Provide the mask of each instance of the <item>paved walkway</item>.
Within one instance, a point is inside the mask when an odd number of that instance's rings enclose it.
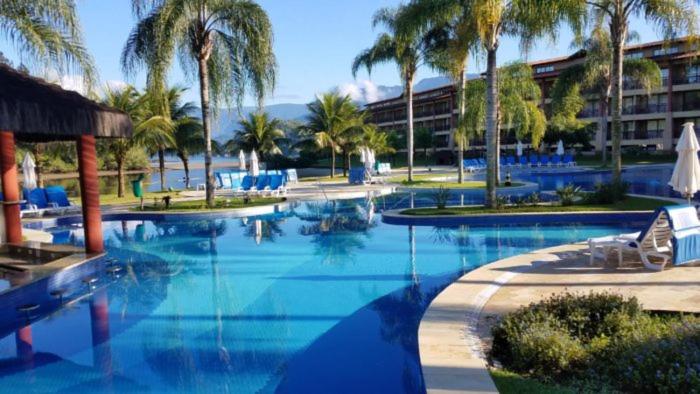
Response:
[[[423,318],[419,330],[419,348],[426,386],[429,393],[454,393],[497,392],[486,368],[483,353],[489,338],[490,328],[500,315],[548,297],[552,294],[568,291],[581,293],[607,291],[637,297],[646,309],[700,312],[700,266],[696,265],[669,268],[662,272],[652,272],[644,269],[640,266],[621,269],[599,265],[589,267],[586,244],[560,246],[533,252],[498,261],[468,273],[441,293],[433,302]]]

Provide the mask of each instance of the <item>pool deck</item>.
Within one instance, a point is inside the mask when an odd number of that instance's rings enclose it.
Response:
[[[696,264],[669,268],[662,272],[652,272],[632,263],[630,268],[618,268],[598,263],[593,266],[588,265],[587,244],[571,244],[536,251],[501,260],[479,268],[464,275],[435,298],[426,312],[419,328],[419,348],[426,388],[429,393],[455,393],[498,392],[488,372],[484,354],[489,342],[490,327],[503,314],[548,297],[554,293],[571,292],[585,293],[606,291],[637,297],[645,309],[700,313],[700,266]]]

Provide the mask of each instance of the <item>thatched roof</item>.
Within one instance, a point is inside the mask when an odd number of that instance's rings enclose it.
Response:
[[[133,131],[133,127],[129,117],[125,113],[92,101],[75,92],[63,89],[59,86],[19,72],[6,65],[0,64],[0,130],[13,132],[19,141],[40,141],[73,140],[80,135],[93,135],[97,137],[130,137]]]

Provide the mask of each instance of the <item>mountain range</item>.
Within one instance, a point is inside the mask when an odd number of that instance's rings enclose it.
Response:
[[[375,85],[368,81],[362,83],[341,85],[336,88],[340,93],[349,95],[357,104],[362,105],[372,102],[398,97],[403,93],[403,87],[399,85],[390,86],[382,85]],[[237,127],[241,116],[246,117],[257,109],[256,107],[243,107],[239,113],[234,109],[222,109],[213,129],[213,138],[221,142],[228,140],[232,137],[233,132]],[[265,106],[265,111],[272,117],[287,121],[304,121],[308,113],[306,104],[282,103],[284,104],[274,104]],[[450,84],[450,79],[440,76],[421,80],[415,84],[414,91],[419,92],[433,89]]]

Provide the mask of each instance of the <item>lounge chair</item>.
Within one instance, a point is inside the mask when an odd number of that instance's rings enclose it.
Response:
[[[250,193],[254,188],[254,180],[252,176],[245,175],[242,179],[241,182],[240,186],[236,189],[234,189],[234,194],[237,195],[242,195],[244,196]]]
[[[508,156],[506,160],[507,166],[511,167],[512,168],[516,166],[516,161],[514,156]]]
[[[287,191],[283,175],[271,175],[270,180],[269,187],[270,195],[275,195],[279,196],[281,195],[285,195]]]
[[[629,237],[620,237],[605,243],[598,243],[598,247],[611,248],[618,251],[618,264],[622,266],[624,252],[633,252],[638,253],[644,266],[649,269],[657,271],[662,271],[667,263],[672,262],[674,266],[700,260],[700,222],[696,208],[691,205],[680,205],[676,206],[668,206],[657,209],[651,223],[633,239]]]
[[[551,160],[551,164],[552,166],[557,167],[561,166],[561,157],[558,155],[554,155]]]
[[[26,203],[26,201],[22,200],[19,205],[20,205],[20,217],[36,217],[41,216],[42,212]],[[0,201],[5,201],[3,193],[0,192]]]
[[[285,182],[288,183],[298,183],[298,177],[296,169],[288,169],[284,171],[283,172],[283,176],[285,176],[286,177]]]
[[[577,164],[574,160],[573,156],[568,154],[563,156],[563,165],[567,167],[575,167]]]
[[[529,163],[530,167],[537,167],[539,166],[539,162],[538,155],[534,154],[533,154],[529,156]]]
[[[550,163],[549,156],[545,155],[541,155],[543,156],[540,156],[540,166],[544,166],[549,167],[550,165]]]
[[[270,176],[268,175],[259,175],[256,180],[255,187],[251,189],[251,193],[256,193],[261,195],[270,190]]]
[[[56,203],[49,203],[44,189],[38,188],[30,190],[24,187],[23,192],[23,196],[26,201],[28,206],[40,216],[47,214],[50,215],[58,214],[59,215],[63,213],[64,209],[60,208]]]
[[[82,208],[78,205],[74,204],[69,200],[66,192],[63,186],[49,186],[45,188],[45,192],[47,197],[48,203],[56,205],[60,209],[64,209],[63,213],[74,213],[81,212]]]
[[[527,157],[523,156],[520,156],[519,159],[519,167],[526,167],[528,166],[528,162]]]

